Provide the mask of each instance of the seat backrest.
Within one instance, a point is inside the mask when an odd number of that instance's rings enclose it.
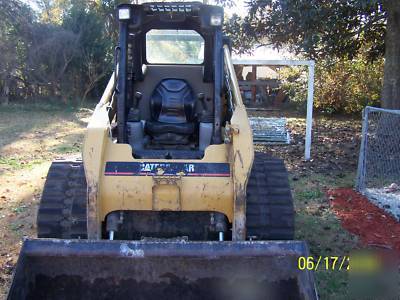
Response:
[[[161,81],[165,79],[175,78],[178,79],[185,80],[192,90],[194,95],[201,93],[205,93],[205,99],[213,99],[213,83],[205,82],[203,80],[203,65],[159,65],[149,64],[145,69],[144,77],[142,81],[135,81],[133,85],[133,93],[140,92],[142,95],[139,105],[140,115],[142,120],[154,120],[151,113],[151,109],[150,100],[152,95]],[[209,111],[213,111],[213,101],[205,101]],[[203,108],[201,105],[198,105],[196,109],[199,114]]]
[[[166,123],[183,123],[192,122],[194,118],[195,108],[195,99],[191,88],[185,80],[181,79],[170,78],[162,80],[157,86],[151,96],[150,103],[151,116],[153,120]]]

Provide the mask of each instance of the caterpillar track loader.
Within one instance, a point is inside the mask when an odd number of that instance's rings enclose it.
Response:
[[[294,211],[287,173],[283,161],[254,151],[251,130],[231,59],[229,40],[222,33],[223,8],[194,2],[176,3],[120,4],[116,12],[119,23],[119,40],[115,55],[115,70],[100,101],[96,107],[86,130],[81,160],[60,160],[52,163],[45,184],[37,218],[38,238],[24,241],[9,293],[9,299],[317,299],[312,272],[298,270],[298,257],[308,255],[307,245],[301,241],[294,241]]]

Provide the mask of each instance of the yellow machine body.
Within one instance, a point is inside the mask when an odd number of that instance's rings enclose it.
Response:
[[[226,69],[232,89],[234,104],[234,109],[230,124],[222,128],[225,144],[211,145],[206,148],[204,157],[200,160],[162,159],[137,159],[132,156],[132,147],[128,144],[118,144],[113,141],[111,134],[111,122],[109,112],[113,99],[114,75],[110,80],[104,94],[96,108],[87,128],[83,150],[83,159],[88,187],[88,238],[99,239],[101,235],[101,223],[109,213],[120,210],[141,211],[196,211],[219,212],[223,213],[233,225],[233,232],[232,236],[234,240],[244,240],[246,236],[245,223],[245,212],[246,186],[251,169],[254,155],[252,134],[246,111],[242,101],[230,54],[229,48],[224,46],[224,56]],[[157,175],[147,176],[107,176],[105,169],[107,162],[134,162],[161,165],[165,163],[183,162],[188,164],[201,162],[208,163],[228,163],[230,167],[229,177],[209,176],[189,177],[179,174],[164,176],[162,166],[158,168]]]

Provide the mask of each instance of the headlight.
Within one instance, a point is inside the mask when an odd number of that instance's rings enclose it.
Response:
[[[211,26],[221,26],[222,24],[222,22],[223,18],[221,14],[214,14],[210,16],[210,22]]]
[[[129,8],[122,8],[118,10],[118,14],[119,20],[126,20],[130,19],[130,12]]]

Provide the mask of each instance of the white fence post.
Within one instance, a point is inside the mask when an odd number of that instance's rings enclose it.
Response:
[[[367,144],[368,120],[369,106],[366,106],[363,111],[362,118],[362,129],[361,142],[359,156],[357,172],[356,186],[356,190],[360,191],[360,192],[365,189],[365,176],[366,168],[365,164],[366,158],[366,148],[367,150],[366,142]]]
[[[311,155],[311,151],[312,119],[313,108],[314,88],[314,78],[315,60],[252,60],[238,59],[234,59],[233,64],[243,65],[247,65],[249,66],[253,65],[264,66],[308,66],[308,78],[307,101],[307,109],[306,126],[305,149],[305,160],[310,160]]]
[[[307,104],[306,129],[305,148],[305,160],[310,160],[311,154],[311,150],[312,128],[312,123],[313,105],[314,83],[314,70],[315,64],[313,60],[308,66],[308,83]]]

